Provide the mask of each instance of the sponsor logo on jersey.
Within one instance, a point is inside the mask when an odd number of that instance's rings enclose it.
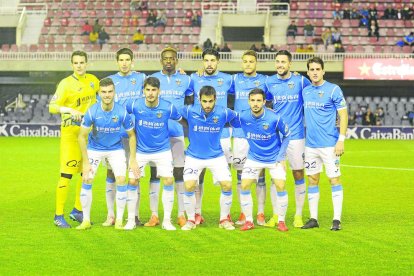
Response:
[[[265,122],[262,124],[264,130],[267,130],[269,127],[269,123]]]
[[[158,117],[156,118],[161,118],[163,114],[163,112],[161,111],[157,111],[156,116]]]
[[[294,89],[295,87],[295,83],[293,81],[289,81],[287,85],[288,85],[289,89]]]
[[[219,119],[219,117],[217,116],[215,116],[212,118],[214,123],[217,123]]]
[[[119,117],[116,115],[115,114],[112,118],[112,120],[115,124],[116,123],[119,121]]]
[[[222,86],[224,81],[222,78],[220,78],[217,80],[218,86]]]

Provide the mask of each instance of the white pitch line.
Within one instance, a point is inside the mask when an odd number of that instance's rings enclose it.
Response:
[[[346,165],[342,165],[342,164],[339,166],[344,167],[356,168],[369,169],[374,169],[387,170],[404,171],[414,171],[414,168],[397,168],[387,167],[369,166],[364,166]]]

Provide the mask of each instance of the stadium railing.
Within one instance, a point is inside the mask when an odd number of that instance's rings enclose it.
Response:
[[[394,58],[401,59],[414,58],[414,53],[292,53],[294,61],[305,61],[314,55],[320,57],[325,61],[342,61],[346,58]],[[18,61],[27,60],[31,61],[70,60],[71,52],[0,52],[0,60],[13,60]],[[89,52],[88,54],[91,60],[100,60],[104,61],[109,60],[113,60],[114,56],[114,52]],[[160,52],[135,52],[134,57],[140,60],[159,60],[160,56]],[[227,53],[229,52],[224,52],[220,53],[220,59],[226,61],[240,61],[244,51],[242,51]],[[179,55],[180,60],[200,60],[202,56],[198,56],[191,52],[180,52]],[[276,53],[267,52],[265,53],[258,53],[258,59],[261,61],[274,61]]]

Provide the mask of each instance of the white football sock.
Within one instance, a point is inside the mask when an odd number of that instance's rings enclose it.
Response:
[[[116,220],[123,220],[123,216],[125,208],[127,196],[127,185],[117,185],[116,200]]]
[[[338,184],[331,187],[332,189],[332,199],[333,203],[334,215],[333,219],[341,221],[342,208],[343,200],[343,189],[341,184]]]
[[[82,206],[83,214],[83,220],[88,221],[90,221],[90,217],[92,198],[92,184],[90,184],[82,183],[82,186],[80,196],[80,201]]]
[[[310,214],[310,217],[316,219],[317,221],[318,217],[318,204],[320,195],[319,192],[319,186],[309,186],[308,189],[308,198]]]
[[[195,192],[185,192],[184,195],[183,199],[185,208],[187,215],[188,220],[195,222],[195,209],[196,201]]]
[[[137,194],[136,203],[135,216],[139,218],[140,218],[140,211],[139,213],[140,205],[140,184],[139,184],[135,187],[137,187],[136,192]]]
[[[230,214],[230,211],[232,203],[232,192],[231,190],[226,192],[224,191],[221,192],[220,201],[220,221],[223,220],[228,219],[228,215]]]
[[[128,220],[135,220],[136,213],[136,203],[138,195],[137,192],[138,187],[133,185],[128,185],[127,188],[127,202],[128,216]]]
[[[196,203],[195,208],[195,213],[200,214],[201,216],[202,208],[202,203],[203,193],[204,185],[203,183],[199,183],[196,187],[195,192]]]
[[[256,191],[258,208],[257,214],[262,213],[264,214],[265,201],[266,197],[266,193],[265,178],[263,177],[259,177],[256,187]]]
[[[295,215],[297,215],[302,216],[302,212],[304,204],[306,192],[306,186],[304,178],[299,180],[295,180],[295,201],[296,211]]]
[[[273,215],[277,215],[277,195],[276,197],[277,191],[275,185],[272,183],[270,187],[270,196],[271,200],[272,208]]]
[[[253,206],[253,202],[250,190],[246,190],[248,191],[241,191],[240,194],[240,202],[242,210],[246,218],[246,222],[247,221],[253,222],[252,214]]]
[[[114,209],[116,190],[115,179],[106,177],[106,201],[108,213],[107,215],[111,217],[115,217]]]
[[[277,201],[277,208],[278,212],[277,213],[279,222],[280,221],[285,221],[285,218],[288,206],[288,195],[286,191],[281,191],[283,192],[278,192],[276,193]]]
[[[174,189],[173,185],[164,185],[162,195],[162,200],[164,212],[164,216],[163,220],[166,221],[171,221],[171,214],[174,202]]]
[[[150,190],[149,194],[150,200],[150,208],[152,215],[154,215],[158,217],[159,196],[160,188],[160,183],[159,181],[155,182],[154,181],[150,181]]]
[[[181,181],[176,181],[176,187],[175,185],[177,196],[178,205],[177,203],[178,209],[178,217],[183,216],[185,211],[183,199],[185,190],[184,187],[184,183]]]

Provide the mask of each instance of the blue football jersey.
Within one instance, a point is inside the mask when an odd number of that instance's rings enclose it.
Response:
[[[341,89],[338,85],[325,81],[322,85],[318,86],[310,85],[303,90],[304,110],[306,129],[306,147],[316,148],[331,147],[336,145],[339,135],[338,130],[336,126],[337,110],[346,109],[347,105]]]
[[[267,94],[267,88],[265,84],[267,76],[258,73],[254,76],[245,76],[244,73],[238,73],[233,76],[234,88],[235,100],[235,104],[234,109],[236,112],[240,112],[244,110],[251,109],[248,103],[249,95],[250,91],[256,88],[260,88]],[[232,136],[238,138],[245,138],[244,131],[240,128],[234,128]]]
[[[181,116],[176,108],[171,103],[161,99],[159,99],[159,104],[155,107],[147,107],[145,103],[145,98],[141,98],[133,101],[129,101],[127,104],[127,111],[135,116],[135,130],[137,138],[137,152],[151,154],[170,150],[170,145],[168,131],[168,119],[180,120]]]
[[[143,97],[143,84],[146,77],[145,73],[140,73],[133,71],[129,75],[125,76],[120,75],[120,72],[109,76],[113,81],[115,86],[115,102],[125,106],[128,101]]]
[[[218,71],[213,75],[204,75],[200,76],[196,73],[191,74],[191,89],[194,93],[194,106],[200,106],[199,92],[203,86],[211,86],[215,88],[216,92],[217,100],[216,105],[221,105],[219,106],[227,107],[227,103],[228,93],[234,93],[234,88],[232,75],[224,73]],[[222,138],[226,138],[230,137],[230,133],[227,127],[222,133]]]
[[[236,118],[231,123],[232,126],[238,128],[242,128],[246,136],[245,137],[249,144],[249,150],[247,158],[256,161],[264,163],[273,163],[282,161],[285,159],[287,147],[290,139],[290,133],[288,125],[283,121],[281,117],[272,110],[264,108],[264,112],[260,117],[255,117],[251,112],[251,110],[245,110],[238,114]],[[284,137],[280,137],[281,134]]]
[[[200,106],[193,105],[189,106],[186,106],[181,109],[181,115],[187,120],[189,131],[188,137],[189,141],[189,145],[186,151],[186,155],[188,155],[198,159],[210,159],[222,156],[224,155],[220,142],[220,138],[223,130],[226,123],[230,122],[237,114],[233,111],[225,107],[216,105],[210,113],[206,115]]]
[[[133,120],[122,105],[115,103],[111,111],[103,111],[100,101],[89,108],[82,120],[81,126],[87,128],[93,127],[88,138],[88,149],[100,151],[106,151],[122,149],[122,137],[121,128],[122,128],[128,131],[134,128]]]
[[[303,100],[302,93],[303,89],[309,85],[310,85],[310,81],[306,77],[290,73],[290,77],[286,79],[281,79],[277,74],[269,77],[267,80],[266,84],[268,91],[267,101],[272,101],[274,110],[278,113],[289,126],[291,133],[291,139],[302,139],[305,137],[304,130]]]
[[[161,98],[173,104],[178,110],[184,106],[184,101],[186,96],[191,96],[193,93],[190,87],[190,76],[181,74],[178,71],[174,74],[170,76],[165,74],[162,71],[155,73],[151,76],[160,79],[160,98]],[[181,124],[173,120],[168,121],[169,137],[175,137],[184,136],[183,128]]]

